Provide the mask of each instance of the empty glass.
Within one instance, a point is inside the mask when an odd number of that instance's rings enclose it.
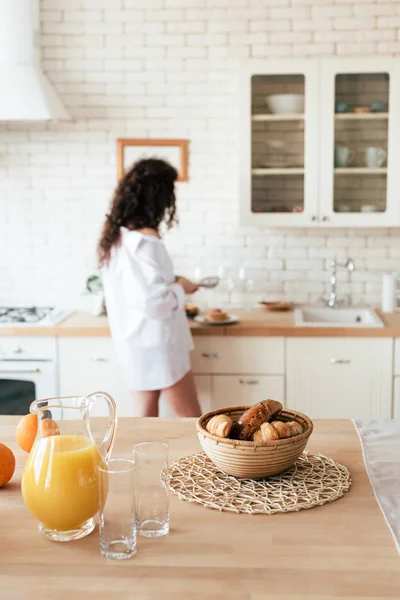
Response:
[[[112,459],[98,466],[100,487],[99,504],[100,551],[105,558],[116,559],[130,559],[136,552],[136,531],[134,497],[134,462],[129,459]]]
[[[165,535],[169,532],[169,503],[168,480],[168,444],[156,442],[144,442],[134,446],[133,451],[135,467],[135,509],[136,525],[139,535],[146,537],[159,537]]]

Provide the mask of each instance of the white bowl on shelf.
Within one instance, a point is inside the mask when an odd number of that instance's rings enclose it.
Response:
[[[267,106],[273,114],[300,114],[304,113],[304,94],[273,94],[275,95],[270,95],[265,98]]]

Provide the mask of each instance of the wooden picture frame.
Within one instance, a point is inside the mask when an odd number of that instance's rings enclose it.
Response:
[[[188,140],[184,139],[136,139],[122,138],[117,140],[117,171],[118,181],[124,174],[128,166],[130,167],[132,164],[141,158],[148,158],[152,157],[165,159],[177,169],[178,173],[178,177],[177,181],[182,182],[188,181]]]

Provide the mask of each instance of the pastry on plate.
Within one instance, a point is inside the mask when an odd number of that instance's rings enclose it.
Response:
[[[199,310],[197,306],[189,304],[188,304],[183,308],[185,308],[186,316],[189,318],[193,318],[197,316],[199,312]]]
[[[272,302],[264,301],[260,301],[259,303],[260,307],[261,307],[269,311],[288,311],[292,309],[292,303],[287,301],[270,301]]]
[[[226,321],[230,318],[229,317],[228,313],[220,309],[216,308],[209,311],[207,315],[207,319],[210,321],[222,322]]]

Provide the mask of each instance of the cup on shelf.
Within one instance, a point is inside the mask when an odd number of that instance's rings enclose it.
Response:
[[[304,98],[304,94],[275,94],[266,96],[265,100],[268,107],[273,114],[300,114],[304,113],[304,107],[305,103]]]
[[[385,111],[385,104],[382,100],[376,99],[377,100],[373,100],[369,105],[370,110],[375,113],[380,113]]]
[[[383,148],[377,147],[369,147],[365,149],[365,164],[367,168],[379,168],[383,166],[385,162],[387,157],[387,153]]]
[[[350,205],[346,204],[341,204],[336,207],[336,212],[343,213],[347,213],[351,212],[351,208]]]
[[[341,100],[337,100],[335,103],[335,113],[347,113],[349,108],[348,105],[345,101]]]
[[[349,148],[345,146],[337,146],[334,151],[334,163],[335,167],[344,168],[349,166],[354,156],[354,152]]]

